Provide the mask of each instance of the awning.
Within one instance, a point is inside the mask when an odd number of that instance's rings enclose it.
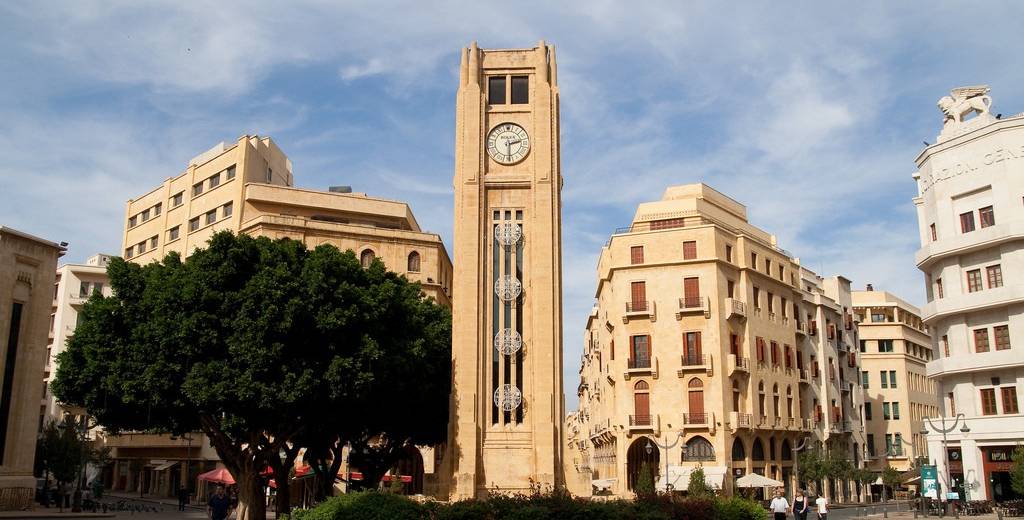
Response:
[[[688,489],[690,479],[690,475],[693,470],[698,469],[697,467],[687,467],[670,465],[668,468],[668,474],[667,483],[671,486],[674,491],[684,491]],[[708,467],[701,467],[704,473],[704,480],[706,485],[713,489],[721,489],[723,485],[728,468],[721,466],[712,466]],[[666,480],[665,476],[660,476],[654,488],[661,490],[665,488],[666,484]]]
[[[180,461],[165,461],[154,467],[153,471],[163,471],[168,469],[178,464]]]
[[[613,478],[611,479],[600,479],[592,480],[592,486],[598,490],[601,491],[607,490],[613,487],[617,480]]]

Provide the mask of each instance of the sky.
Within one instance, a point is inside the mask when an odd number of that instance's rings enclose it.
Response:
[[[482,48],[531,47],[542,39],[557,47],[562,125],[565,386],[567,410],[574,410],[585,319],[593,303],[599,250],[615,228],[628,225],[639,202],[658,200],[667,186],[703,181],[746,205],[751,223],[778,236],[779,244],[821,275],[843,274],[859,289],[869,282],[920,306],[924,298],[923,278],[912,258],[919,245],[915,209],[914,159],[940,131],[942,116],[934,103],[957,85],[990,84],[995,113],[1024,112],[1023,3],[887,2],[529,2],[245,1],[41,1],[0,3],[0,224],[70,245],[65,261],[78,262],[97,252],[119,253],[125,202],[184,170],[189,159],[217,144],[247,134],[270,135],[293,161],[296,186],[321,189],[342,184],[372,195],[408,201],[423,229],[439,233],[452,251],[454,116],[460,49],[475,40]]]

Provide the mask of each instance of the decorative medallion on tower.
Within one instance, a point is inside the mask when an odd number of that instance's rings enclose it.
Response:
[[[519,332],[509,328],[505,328],[494,337],[494,347],[504,355],[512,355],[519,351],[522,347],[522,338]]]
[[[513,385],[507,384],[495,390],[493,397],[494,406],[505,412],[510,412],[518,408],[522,403],[522,395],[519,389]]]

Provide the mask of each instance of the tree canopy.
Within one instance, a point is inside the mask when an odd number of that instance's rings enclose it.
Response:
[[[83,406],[109,431],[204,432],[240,486],[239,519],[263,517],[259,473],[269,464],[280,467],[279,453],[299,440],[324,442],[329,436],[315,434],[326,423],[339,432],[357,432],[419,444],[433,444],[445,439],[451,376],[449,311],[423,296],[420,286],[386,269],[379,259],[365,270],[353,253],[326,244],[309,251],[301,242],[233,235],[225,231],[214,235],[206,249],[196,250],[186,262],[173,252],[161,261],[142,266],[116,258],[107,269],[114,296],[95,296],[84,306],[75,335],[61,355],[53,391],[62,402]]]

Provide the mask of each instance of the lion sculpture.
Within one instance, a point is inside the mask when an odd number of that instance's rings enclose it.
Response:
[[[938,101],[937,105],[944,114],[946,123],[962,123],[964,116],[976,111],[979,115],[988,113],[992,103],[991,97],[987,95],[990,90],[987,85],[954,88],[951,92],[951,96],[944,96]]]

